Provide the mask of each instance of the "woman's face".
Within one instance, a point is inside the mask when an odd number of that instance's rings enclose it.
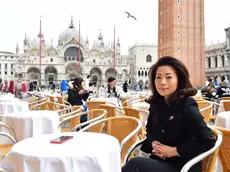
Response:
[[[159,94],[165,98],[167,100],[169,95],[170,95],[174,92],[175,92],[178,86],[178,79],[175,71],[172,67],[168,66],[161,66],[157,68],[155,82],[156,88]]]

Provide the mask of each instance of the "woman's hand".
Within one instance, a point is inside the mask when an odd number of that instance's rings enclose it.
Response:
[[[175,156],[179,156],[177,151],[176,147],[173,147],[165,145],[157,141],[153,141],[152,144],[152,149],[153,147],[152,151],[154,154],[160,158],[164,159],[165,158],[170,158]]]
[[[80,90],[78,93],[81,95],[82,94],[86,93],[86,90]]]

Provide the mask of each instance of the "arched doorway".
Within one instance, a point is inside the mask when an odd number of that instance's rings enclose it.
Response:
[[[49,80],[48,78],[49,85],[53,84],[54,79],[52,75],[49,75]]]
[[[27,75],[30,82],[32,82],[37,85],[38,84],[39,84],[40,77],[40,73],[39,69],[32,67],[33,68],[29,68],[27,72]]]
[[[79,67],[80,66],[76,63],[72,63],[74,64],[70,64],[66,67],[66,71],[67,79],[70,80],[75,79],[77,77],[82,77],[82,71],[81,66]]]
[[[117,78],[116,79],[117,76],[117,72],[113,70],[115,69],[110,68],[106,70],[105,74],[106,80],[110,77],[115,77],[116,80]]]
[[[143,80],[140,80],[139,83],[140,90],[142,91],[144,87],[144,83]]]
[[[126,81],[128,77],[127,76],[127,72],[128,74],[127,70],[123,70],[122,73],[122,80],[125,81]]]
[[[148,89],[149,87],[148,80],[146,80],[145,83],[145,89]]]
[[[50,66],[46,68],[45,71],[45,80],[47,85],[49,86],[55,83],[55,82],[59,82],[57,80],[57,72],[56,68],[52,67],[54,66]]]
[[[101,77],[102,73],[100,69],[98,68],[92,68],[90,72],[90,77],[91,75],[92,81],[91,81],[96,87],[96,85],[101,84]]]

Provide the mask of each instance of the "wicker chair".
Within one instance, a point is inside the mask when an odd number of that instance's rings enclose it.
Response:
[[[195,157],[186,163],[181,170],[181,172],[188,172],[191,167],[201,161],[202,161],[202,172],[214,172],[216,162],[220,146],[221,146],[222,140],[222,133],[216,129],[211,127],[213,135],[216,138],[216,142],[214,147],[207,151]],[[131,154],[135,149],[135,148],[139,146],[143,143],[145,139],[144,139],[140,141],[131,146],[127,153],[125,157],[125,161],[123,162],[127,163],[129,159]]]
[[[230,100],[222,100],[221,99],[220,104],[223,104],[225,112],[226,111],[230,111]],[[225,98],[226,98],[226,97],[225,96]]]
[[[60,122],[58,127],[61,132],[71,132],[74,127],[80,123],[80,115],[82,111],[82,107],[80,106],[73,106],[72,108],[72,112],[70,112],[66,114],[60,116],[60,121],[62,122]]]
[[[101,109],[95,109],[88,111],[79,113],[79,110],[75,111],[74,112],[76,113],[70,112],[71,116],[69,116],[69,113],[67,119],[66,117],[60,122],[58,127],[60,132],[61,129],[61,132],[69,132],[76,131],[82,127],[88,124],[96,121],[105,117],[107,112],[105,110]],[[85,121],[87,122],[80,123],[80,116],[84,115],[88,114],[89,114],[89,120]],[[69,120],[69,127],[67,128],[61,128],[62,125],[68,122]],[[91,129],[97,131],[98,129],[98,127],[94,127],[94,129]],[[101,131],[100,129],[99,131]]]
[[[223,133],[223,142],[220,148],[219,152],[219,156],[222,166],[223,172],[229,172],[230,170],[230,129],[227,129],[219,127],[214,127]]]
[[[83,127],[96,121],[106,118],[107,114],[107,111],[104,109],[92,109],[94,110],[87,111],[82,113],[81,115],[88,114],[88,120],[85,122],[79,124],[72,129],[72,131],[77,131]],[[91,132],[95,132],[99,133],[102,132],[104,126],[103,122],[102,124],[97,125],[90,128],[89,129],[88,131]]]
[[[230,97],[222,97],[219,99],[224,100],[230,100]]]
[[[208,123],[210,119],[210,117],[212,114],[213,107],[213,103],[212,102],[204,101],[199,101],[197,102],[198,106],[199,110],[200,110],[201,114],[203,117],[205,122]]]
[[[93,123],[87,126],[78,132],[87,131],[92,127],[96,126],[97,125],[101,125],[101,123],[104,123],[105,125],[104,129],[105,127],[106,134],[112,135],[113,136],[117,138],[121,146],[121,159],[122,165],[124,161],[124,158],[127,152],[131,145],[133,145],[138,139],[137,133],[138,133],[141,128],[141,123],[137,118],[125,116],[121,116],[117,117],[112,117],[100,120]]]
[[[103,109],[105,109],[107,112],[107,119],[109,117],[113,117],[117,116],[117,114],[116,107],[112,105],[104,104],[100,104],[100,108]]]
[[[14,143],[10,144],[0,144],[0,152],[1,152],[4,158],[13,145],[14,144],[16,143],[15,135],[13,129],[8,125],[2,122],[0,122],[0,127],[2,128],[4,128],[8,131],[6,132],[0,132],[0,135],[7,137]]]
[[[30,108],[30,110],[48,110],[48,99],[43,99],[40,101],[41,103],[35,105]]]
[[[128,107],[124,107],[125,115],[128,116],[134,117],[140,120],[141,120],[140,114],[140,110]],[[138,135],[139,139],[142,140],[144,138],[145,134],[145,127],[142,127],[139,132]]]
[[[106,101],[87,101],[87,106],[89,110],[98,109],[99,109],[101,104],[106,104]]]

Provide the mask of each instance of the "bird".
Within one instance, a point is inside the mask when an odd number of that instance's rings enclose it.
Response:
[[[127,18],[132,17],[133,19],[137,20],[135,16],[131,15],[129,12],[124,11],[124,13],[126,13],[128,15]]]

